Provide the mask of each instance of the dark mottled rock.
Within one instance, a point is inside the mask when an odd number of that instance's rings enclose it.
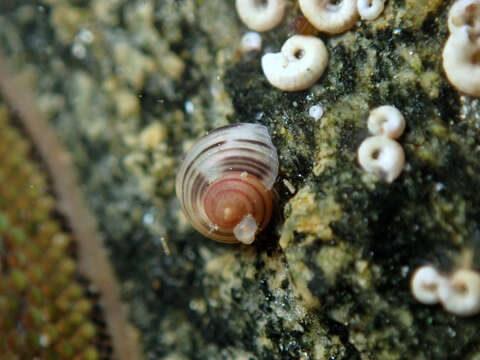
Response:
[[[473,254],[472,267],[479,270],[480,168],[480,100],[458,93],[446,80],[441,67],[441,50],[448,34],[445,20],[450,2],[419,0],[387,1],[384,13],[375,21],[359,21],[351,31],[335,36],[319,35],[325,42],[331,57],[324,76],[309,90],[288,94],[271,87],[261,73],[259,53],[240,54],[237,49],[245,28],[236,17],[233,1],[170,0],[80,1],[41,0],[0,4],[0,48],[35,91],[40,108],[45,112],[72,153],[92,209],[105,236],[134,323],[140,330],[147,359],[479,359],[478,316],[463,318],[447,313],[439,306],[426,306],[415,301],[409,291],[409,279],[414,268],[429,262],[445,273],[464,265],[465,253]],[[242,121],[263,123],[269,127],[280,158],[277,216],[252,246],[225,246],[203,238],[187,224],[174,195],[174,172],[186,148],[198,137],[216,126]],[[355,151],[368,133],[365,122],[371,109],[384,104],[395,104],[405,117],[408,126],[399,141],[406,153],[407,165],[400,177],[390,185],[359,169]],[[292,1],[282,25],[263,35],[264,51],[277,51],[292,32],[289,24],[300,11]],[[325,115],[316,122],[307,114],[310,106],[321,104]]]

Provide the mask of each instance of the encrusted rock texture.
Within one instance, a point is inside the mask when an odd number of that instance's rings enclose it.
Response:
[[[317,35],[325,41],[331,59],[322,78],[310,89],[290,94],[271,87],[261,72],[261,53],[277,50],[294,31],[291,24],[300,13],[297,2],[289,1],[284,21],[275,29],[262,34],[263,52],[240,53],[240,38],[247,30],[237,17],[233,0],[7,0],[0,3],[0,48],[18,75],[35,91],[37,103],[73,156],[87,200],[98,222],[110,253],[133,324],[138,327],[146,359],[480,359],[480,317],[459,317],[445,312],[440,305],[428,306],[417,302],[410,293],[409,280],[415,268],[429,263],[446,273],[464,265],[465,254],[473,254],[472,268],[480,270],[480,100],[461,94],[449,84],[442,69],[441,53],[448,34],[446,20],[451,1],[431,0],[387,0],[383,14],[375,21],[359,21],[353,29],[337,36]],[[268,125],[279,154],[280,170],[276,187],[279,197],[273,222],[250,247],[225,245],[204,238],[188,224],[174,195],[175,171],[185,150],[199,137],[215,127],[238,122],[254,122]],[[391,185],[365,173],[358,165],[355,151],[368,134],[366,120],[373,107],[394,104],[405,116],[407,127],[399,141],[406,153],[406,168]],[[319,103],[325,112],[317,122],[307,114],[310,107]]]

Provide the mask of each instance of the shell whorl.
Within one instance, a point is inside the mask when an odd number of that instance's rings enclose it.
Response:
[[[272,202],[271,190],[278,173],[278,159],[276,150],[272,143],[266,127],[258,124],[241,123],[226,126],[213,130],[193,145],[186,155],[179,169],[176,179],[176,193],[185,214],[195,228],[207,237],[218,241],[230,243],[238,242],[231,227],[234,223],[226,225],[212,221],[211,217],[220,210],[210,210],[216,206],[223,206],[220,202],[229,203],[229,192],[231,193],[237,208],[248,209],[255,220],[259,230],[265,227],[269,220],[271,214]],[[228,208],[224,216],[228,218],[230,213]],[[237,220],[235,215],[231,215]]]

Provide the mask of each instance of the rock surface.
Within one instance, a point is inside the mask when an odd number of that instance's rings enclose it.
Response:
[[[310,90],[288,94],[270,86],[261,72],[259,51],[243,54],[238,51],[242,34],[247,31],[235,14],[233,0],[72,0],[4,1],[0,4],[0,50],[37,95],[37,101],[72,154],[90,205],[106,240],[134,324],[139,328],[146,359],[480,359],[478,317],[461,318],[447,313],[441,307],[418,304],[410,294],[409,279],[416,266],[429,263],[446,272],[464,265],[464,253],[473,253],[472,267],[480,270],[480,191],[480,100],[458,93],[447,81],[441,68],[441,53],[447,34],[446,18],[450,2],[421,0],[387,1],[384,13],[375,21],[360,21],[352,30],[337,36],[318,35],[324,40],[331,58],[324,75]],[[206,239],[189,227],[174,195],[175,168],[189,144],[210,129],[233,122],[259,122],[269,127],[280,158],[277,216],[252,246],[226,246]],[[368,134],[366,120],[371,109],[386,104],[395,105],[405,116],[407,127],[399,141],[405,150],[407,167],[397,180],[389,185],[362,171],[356,162],[356,149]],[[290,1],[284,21],[276,29],[262,34],[264,51],[277,51],[294,30],[289,25],[300,14],[296,2]],[[311,106],[320,104],[325,112],[317,122],[308,115]]]

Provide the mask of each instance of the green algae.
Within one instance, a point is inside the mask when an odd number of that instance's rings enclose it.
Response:
[[[2,336],[0,343],[0,351],[5,359],[37,358],[60,359],[73,357],[77,359],[94,360],[100,357],[96,342],[98,326],[93,324],[92,317],[94,303],[87,297],[87,291],[77,277],[76,264],[72,257],[71,238],[61,230],[59,222],[54,217],[54,201],[49,194],[46,177],[30,158],[31,147],[28,142],[10,122],[10,117],[5,106],[0,103],[0,130],[1,136],[0,153],[2,160],[0,171],[2,182],[0,193],[0,330]]]

